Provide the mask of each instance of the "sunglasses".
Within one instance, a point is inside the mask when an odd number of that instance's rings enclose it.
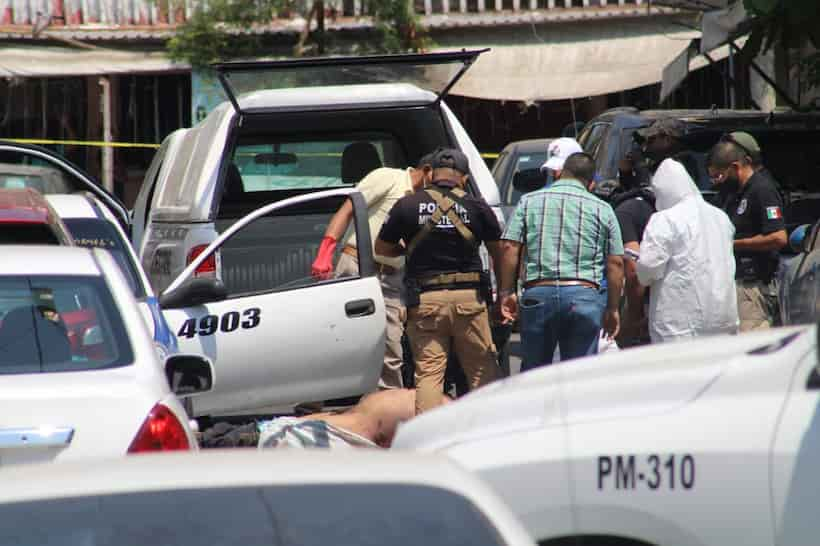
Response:
[[[720,137],[720,142],[726,142],[731,143],[743,150],[750,158],[754,158],[758,155],[757,152],[754,152],[739,142],[729,133],[725,133]]]

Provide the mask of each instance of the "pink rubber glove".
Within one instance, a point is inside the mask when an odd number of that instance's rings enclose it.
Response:
[[[311,273],[314,278],[324,280],[329,278],[333,269],[333,256],[336,248],[337,240],[331,236],[325,236],[322,241],[315,260],[312,265]]]

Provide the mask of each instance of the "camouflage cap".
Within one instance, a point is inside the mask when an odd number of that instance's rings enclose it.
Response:
[[[661,118],[653,122],[650,126],[637,131],[638,134],[645,139],[664,134],[676,139],[681,139],[686,132],[686,126],[683,121],[673,118]]]

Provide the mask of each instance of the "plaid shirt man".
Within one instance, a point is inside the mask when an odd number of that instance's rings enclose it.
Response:
[[[605,274],[606,260],[610,254],[620,255],[624,253],[619,225],[612,207],[587,191],[579,181],[570,179],[560,179],[547,188],[524,195],[513,213],[502,238],[526,245],[527,252],[525,281],[569,279],[586,281],[600,285]]]

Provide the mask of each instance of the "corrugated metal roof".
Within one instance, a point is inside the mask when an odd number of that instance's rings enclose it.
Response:
[[[168,0],[0,0],[0,39],[36,39],[52,37],[85,41],[163,40],[171,37],[177,24],[184,22],[196,6],[193,0],[186,0],[173,9],[167,9]],[[670,8],[650,6],[639,0],[582,0],[584,7],[552,7],[545,9],[482,10],[475,12],[466,11],[467,1],[461,0],[459,7],[463,9],[446,13],[431,13],[421,16],[422,23],[429,28],[481,27],[537,23],[577,21],[611,18],[648,16],[676,12]],[[270,25],[257,27],[249,31],[268,34],[291,34],[300,32],[304,25],[304,19],[298,17],[290,19],[275,19]],[[328,18],[325,22],[329,31],[363,30],[372,28],[372,20],[367,16],[351,17]],[[513,6],[520,8],[521,0],[514,0]],[[537,6],[537,0],[530,0],[530,6]],[[548,0],[550,6],[555,6],[555,0]],[[480,1],[479,6],[484,7],[484,1]]]

